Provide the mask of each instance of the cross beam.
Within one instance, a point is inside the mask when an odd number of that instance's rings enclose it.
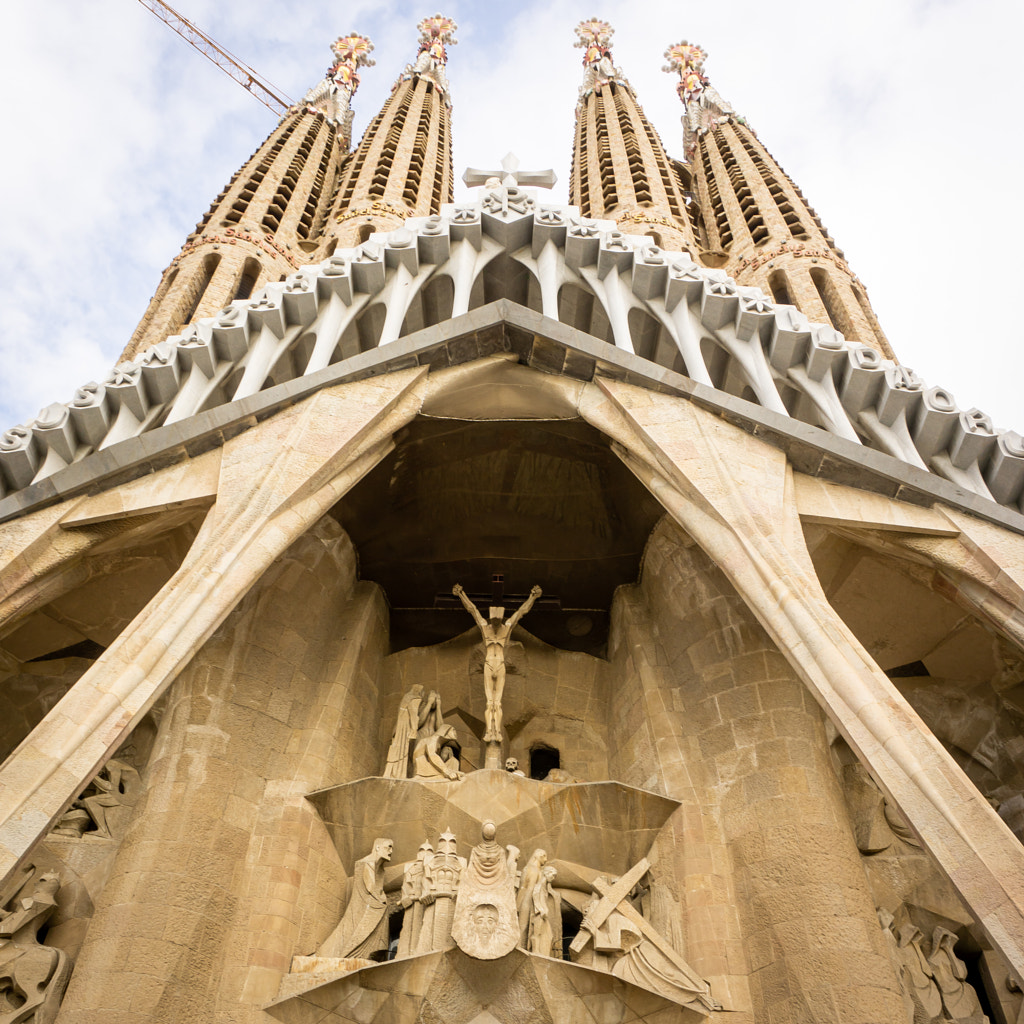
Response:
[[[464,172],[462,180],[467,187],[483,186],[489,179],[498,178],[505,187],[526,186],[552,188],[558,180],[552,169],[537,171],[519,171],[519,159],[509,151],[501,161],[501,170],[484,170],[470,167]]]

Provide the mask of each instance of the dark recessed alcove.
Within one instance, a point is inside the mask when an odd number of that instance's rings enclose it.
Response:
[[[552,646],[603,655],[607,640],[609,608],[616,586],[636,581],[646,538],[664,510],[612,452],[605,438],[582,420],[474,421],[419,418],[398,434],[395,449],[332,510],[358,551],[360,577],[380,584],[391,607],[391,649],[447,641],[473,625],[450,589],[460,582],[486,615],[488,605],[498,598],[510,614],[527,596],[535,583],[545,592],[523,625]]]

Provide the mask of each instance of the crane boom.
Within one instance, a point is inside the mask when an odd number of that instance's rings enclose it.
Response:
[[[291,105],[290,101],[282,98],[260,78],[255,71],[231,55],[170,6],[162,0],[139,0],[143,5],[172,28],[196,49],[229,75],[271,110],[281,117]]]

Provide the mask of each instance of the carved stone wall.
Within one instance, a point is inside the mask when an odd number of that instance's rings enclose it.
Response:
[[[709,976],[749,972],[750,1004],[756,1018],[808,1021],[839,1018],[839,1005],[855,1019],[901,1022],[902,1004],[829,758],[822,712],[712,562],[676,527],[663,520],[649,542],[638,592],[620,592],[618,656],[633,660],[633,707],[620,684],[621,704],[612,711],[611,722],[634,724],[616,735],[622,751],[611,759],[615,770],[637,761],[638,746],[650,766],[664,762],[666,784],[688,778],[694,798],[677,813],[677,842],[660,848],[674,861],[677,897],[686,930],[685,954]],[[717,971],[702,963],[705,947],[719,951]]]
[[[98,905],[60,1021],[187,1021],[218,1019],[217,1006],[250,1007],[244,1020],[261,1020],[255,1006],[273,996],[296,948],[315,948],[338,918],[345,891],[344,872],[323,826],[303,796],[321,786],[375,773],[376,674],[387,643],[383,604],[375,586],[356,583],[352,547],[336,525],[327,519],[278,561],[176,682],[170,694],[142,800]]]

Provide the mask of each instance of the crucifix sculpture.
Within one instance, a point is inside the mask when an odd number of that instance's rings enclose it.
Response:
[[[504,187],[534,187],[551,188],[557,183],[557,177],[551,168],[541,171],[519,171],[519,159],[510,151],[502,160],[500,170],[484,170],[470,167],[464,172],[462,180],[467,187],[482,186],[497,178]]]
[[[492,606],[489,610],[490,618],[485,620],[476,606],[469,598],[461,585],[456,584],[452,591],[471,615],[481,632],[485,650],[483,673],[486,699],[485,728],[484,740],[486,747],[485,767],[501,768],[501,736],[502,714],[501,703],[506,673],[505,649],[514,628],[542,594],[541,588],[536,585],[531,589],[530,596],[508,620],[504,618],[505,608]]]

